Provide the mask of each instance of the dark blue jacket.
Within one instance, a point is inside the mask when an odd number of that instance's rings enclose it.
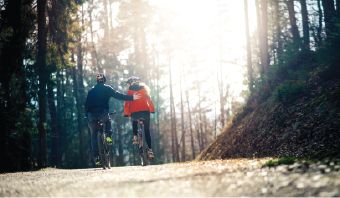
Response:
[[[122,100],[128,100],[132,101],[133,100],[133,96],[131,95],[127,95],[120,93],[112,88],[111,86],[101,83],[99,83],[89,90],[86,100],[85,107],[86,113],[90,112],[91,113],[95,113],[99,112],[108,111],[109,109],[109,101],[110,97],[117,98],[115,99]]]

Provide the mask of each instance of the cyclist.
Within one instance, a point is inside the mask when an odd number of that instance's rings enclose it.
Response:
[[[147,154],[150,159],[154,158],[154,154],[151,147],[150,124],[150,113],[154,113],[154,107],[153,103],[149,94],[149,88],[146,84],[141,82],[139,77],[132,76],[125,82],[130,86],[127,93],[128,95],[139,94],[142,96],[141,99],[133,101],[125,101],[124,108],[124,116],[131,117],[133,130],[133,144],[138,144],[137,129],[138,119],[143,118],[144,124],[144,129],[146,141],[148,148]]]
[[[86,113],[91,134],[91,144],[94,160],[98,156],[97,133],[96,127],[98,119],[104,123],[104,129],[108,136],[105,140],[110,144],[112,144],[112,128],[109,115],[109,99],[112,97],[119,100],[133,101],[141,98],[141,95],[137,94],[126,95],[119,92],[115,90],[109,85],[105,84],[106,80],[105,76],[102,74],[97,74],[96,78],[97,84],[89,90],[86,100],[85,107]]]

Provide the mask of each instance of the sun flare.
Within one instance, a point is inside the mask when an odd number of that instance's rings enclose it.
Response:
[[[205,96],[209,98],[207,105],[212,104],[217,106],[217,107],[211,106],[211,108],[218,108],[218,81],[222,79],[224,91],[231,92],[232,100],[242,102],[241,92],[247,88],[244,82],[245,66],[245,46],[244,19],[243,6],[243,1],[201,0],[188,0],[184,1],[176,0],[171,1],[161,0],[152,0],[151,4],[156,7],[158,17],[163,19],[162,23],[166,26],[170,36],[172,52],[171,57],[172,58],[171,65],[174,80],[174,91],[178,96],[180,92],[179,84],[181,73],[184,79],[181,85],[186,89],[191,90],[199,83],[201,91]],[[254,28],[251,22],[251,29],[253,32]],[[164,82],[169,83],[166,79]]]

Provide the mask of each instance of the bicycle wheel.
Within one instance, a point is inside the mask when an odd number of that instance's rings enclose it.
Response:
[[[142,131],[139,131],[138,134],[138,139],[139,143],[138,147],[140,162],[141,166],[145,166],[147,165],[147,161],[146,150],[144,146],[145,144],[143,140]]]
[[[111,167],[111,159],[110,161],[111,156],[110,147],[106,141],[105,142],[106,136],[106,134],[103,134],[103,141],[104,139],[103,143],[105,158],[105,166],[110,169]]]
[[[148,155],[148,148],[145,138],[145,136],[142,137],[144,137],[143,140],[143,145],[145,145],[143,149],[143,156],[145,164],[144,166],[150,165],[151,163],[150,159]]]
[[[97,141],[98,139],[98,149],[101,165],[103,169],[106,169],[107,161],[107,159],[105,149],[104,137],[102,133],[98,132]]]
[[[138,149],[139,153],[140,163],[142,166],[145,166],[146,162],[146,160],[144,156],[144,149],[141,135],[140,133],[138,137],[139,141],[139,144]]]

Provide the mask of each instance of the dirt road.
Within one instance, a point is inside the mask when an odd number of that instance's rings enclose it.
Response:
[[[253,160],[239,159],[237,160],[232,160],[180,163],[142,167],[136,166],[111,168],[110,170],[94,169],[81,169],[73,170],[51,169],[50,168],[34,172],[12,173],[0,174],[0,196],[108,196],[125,197],[148,196],[154,197],[165,196],[177,197],[208,196],[324,196],[340,196],[340,176],[339,165],[333,164],[329,165],[315,164],[311,165],[307,168],[300,164],[287,165],[279,166],[275,168],[261,168],[262,164],[268,159],[259,159]]]

